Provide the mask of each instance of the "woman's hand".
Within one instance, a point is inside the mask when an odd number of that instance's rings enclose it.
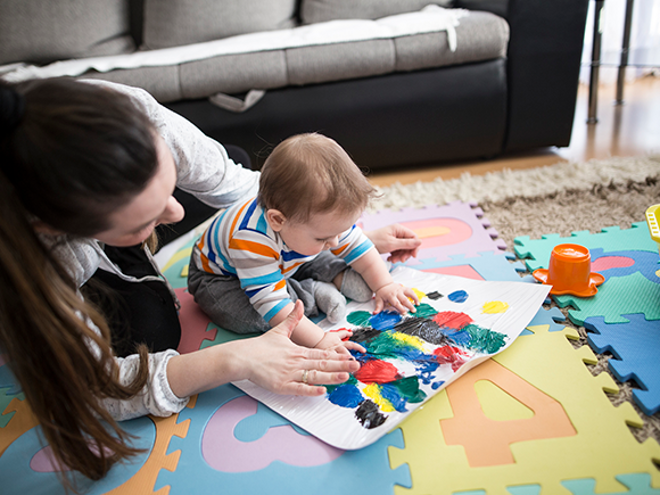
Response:
[[[391,225],[365,233],[371,240],[380,254],[391,253],[387,260],[393,263],[406,261],[411,257],[416,257],[418,253],[421,242],[413,231],[399,224],[391,224]]]
[[[208,390],[229,382],[247,379],[260,386],[275,393],[297,395],[314,396],[323,395],[327,391],[322,385],[339,384],[348,380],[349,374],[358,370],[361,366],[348,352],[344,354],[331,350],[312,349],[297,345],[290,340],[291,334],[303,316],[303,305],[299,300],[285,320],[261,336],[254,338],[233,341],[207,348],[191,353],[174,356],[168,361],[167,370],[168,379],[172,392],[179,397],[185,397]]]
[[[290,336],[303,315],[303,305],[299,300],[294,308],[284,321],[261,336],[254,339],[248,339],[240,342],[251,342],[244,355],[248,359],[245,365],[247,370],[246,377],[254,383],[275,393],[308,396],[317,396],[326,393],[326,388],[318,385],[344,383],[349,377],[349,373],[357,371],[361,365],[348,353],[340,353],[330,349],[312,349],[296,345],[290,340]],[[339,338],[339,343],[343,344]]]

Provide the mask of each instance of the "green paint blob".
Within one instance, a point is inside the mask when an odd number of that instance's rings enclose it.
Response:
[[[385,331],[371,341],[367,345],[367,353],[380,359],[384,359],[388,358],[405,360],[412,362],[426,361],[430,358],[421,350],[412,345],[394,337],[395,332],[389,331]]]
[[[416,311],[413,315],[420,318],[424,318],[432,316],[438,313],[438,311],[430,305],[422,302],[419,306],[416,306]]]
[[[347,321],[353,325],[360,327],[368,326],[369,320],[371,318],[372,314],[366,311],[355,311],[350,313],[347,317]]]
[[[403,397],[407,399],[408,402],[413,403],[420,403],[426,398],[426,394],[421,390],[419,388],[419,381],[418,377],[413,375],[413,376],[406,377],[389,383],[394,386]]]
[[[497,332],[486,329],[474,324],[470,324],[462,329],[470,334],[469,348],[483,353],[492,354],[500,350],[505,344],[505,335]]]
[[[367,348],[368,353],[379,358],[397,358],[399,355],[402,342],[392,337],[391,333],[386,331],[381,333],[381,334],[368,343]]]

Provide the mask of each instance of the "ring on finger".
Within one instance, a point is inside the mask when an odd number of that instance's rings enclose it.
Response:
[[[308,384],[308,370],[303,370],[302,379],[301,378],[302,383]]]

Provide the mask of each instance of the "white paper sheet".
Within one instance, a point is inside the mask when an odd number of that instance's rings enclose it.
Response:
[[[385,419],[380,426],[367,428],[356,414],[360,406],[344,407],[330,402],[331,394],[315,398],[277,395],[261,388],[248,381],[241,381],[234,384],[248,394],[323,441],[335,447],[348,450],[362,448],[374,442],[393,429],[415,410],[452,382],[474,367],[510,346],[535,315],[547,297],[549,286],[518,282],[477,281],[464,278],[423,272],[399,266],[391,272],[395,281],[426,294],[437,292],[444,296],[434,300],[425,295],[420,301],[442,314],[440,320],[449,312],[468,315],[474,328],[485,330],[488,335],[504,334],[504,345],[491,354],[478,352],[468,346],[451,344],[465,354],[457,365],[441,364],[433,372],[423,371],[425,362],[396,358],[381,358],[396,367],[401,377],[418,376],[419,389],[426,396],[421,402],[398,404],[400,411],[391,411],[387,401],[376,411]],[[347,316],[359,311],[374,311],[374,301],[366,303],[349,303]],[[364,394],[368,390],[383,390],[366,383],[358,382],[355,386],[365,401],[377,402]],[[318,324],[326,331],[342,328],[357,328],[346,321],[333,325],[324,320]],[[420,351],[427,356],[434,356],[434,351],[445,346],[423,341]],[[464,290],[468,298],[462,302],[454,302],[450,296]],[[452,334],[452,330],[444,326],[442,332]],[[382,331],[393,334],[396,328]],[[460,336],[465,337],[465,328]]]

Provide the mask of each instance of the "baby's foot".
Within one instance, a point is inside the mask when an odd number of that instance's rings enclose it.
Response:
[[[343,273],[343,279],[341,285],[340,292],[345,296],[357,302],[367,302],[371,300],[373,296],[373,292],[364,280],[361,275],[351,268],[347,268]]]
[[[344,297],[333,284],[319,281],[313,281],[313,292],[314,298],[319,309],[325,313],[329,321],[334,324],[341,320],[346,313],[346,301]]]

